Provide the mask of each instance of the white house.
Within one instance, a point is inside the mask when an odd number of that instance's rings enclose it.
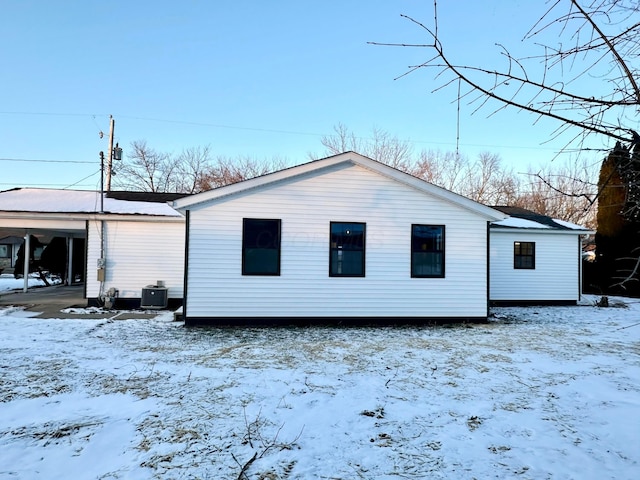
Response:
[[[525,209],[513,207],[493,207],[511,216],[504,220],[492,222],[490,232],[491,255],[490,260],[490,297],[492,304],[576,304],[582,294],[582,238],[593,232],[581,226],[544,216]]]
[[[102,196],[100,192],[92,191],[21,188],[0,192],[0,237],[7,235],[39,239],[46,244],[54,237],[64,237],[67,245],[67,283],[73,283],[76,271],[83,272],[85,292],[89,304],[99,304],[110,289],[118,290],[118,304],[124,306],[139,306],[143,288],[163,282],[166,290],[162,292],[170,303],[181,304],[183,293],[184,244],[184,218],[166,203],[180,195],[166,194],[111,192]],[[74,268],[72,259],[83,264]]]
[[[348,152],[174,201],[172,206],[185,215],[187,235],[183,316],[187,325],[202,323],[237,324],[258,319],[268,322],[312,322],[317,321],[388,322],[436,319],[476,320],[487,319],[489,298],[489,223],[506,218],[505,214],[355,153]]]
[[[64,238],[68,284],[80,276],[89,305],[100,305],[113,289],[118,290],[117,306],[139,307],[147,286],[164,284],[169,306],[183,305],[185,323],[239,324],[249,321],[323,322],[422,321],[431,319],[476,320],[487,318],[489,304],[575,304],[581,293],[581,238],[591,230],[513,207],[487,207],[352,152],[348,152],[189,197],[176,194],[112,192],[101,197],[100,192],[25,188],[0,192],[0,268],[11,271],[15,263],[16,239],[35,238],[48,245],[53,238]]]

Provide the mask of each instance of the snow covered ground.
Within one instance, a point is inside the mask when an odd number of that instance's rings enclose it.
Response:
[[[24,278],[14,278],[13,274],[2,273],[4,274],[0,274],[0,293],[16,290],[22,290],[24,286]],[[30,273],[28,279],[28,288],[45,286],[45,282],[41,279],[37,273]],[[61,283],[60,279],[48,277],[47,281],[52,285]]]
[[[409,328],[187,329],[166,311],[151,320],[41,320],[11,306],[0,311],[0,479],[278,479],[640,479],[640,301],[616,298],[626,305],[603,308],[593,306],[495,309],[489,324]]]

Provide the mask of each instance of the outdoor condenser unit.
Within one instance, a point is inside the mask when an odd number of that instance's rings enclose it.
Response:
[[[168,289],[162,285],[148,285],[142,289],[141,302],[140,308],[144,309],[163,309],[167,307],[168,303]]]

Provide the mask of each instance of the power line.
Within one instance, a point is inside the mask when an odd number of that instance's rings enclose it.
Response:
[[[4,111],[0,111],[0,114],[13,115],[22,115],[29,116],[27,115],[39,116],[66,116],[75,117],[108,116],[108,114],[99,114],[77,113],[73,113],[51,112],[38,112]]]
[[[322,137],[331,137],[337,135],[334,133],[328,133],[307,132],[251,127],[238,126],[222,124],[165,119],[143,117],[123,115],[116,115],[120,118],[124,118],[132,120],[138,120],[165,123],[199,126],[216,128],[281,134]],[[461,146],[471,147],[494,148],[502,148],[532,150],[536,150],[557,151],[557,148],[549,147],[531,147],[515,145],[498,145],[472,144],[462,143]],[[442,142],[427,140],[407,140],[409,143],[431,145],[454,145],[458,146],[458,142]],[[360,140],[374,140],[373,138],[364,136],[356,136]]]
[[[119,118],[124,118],[132,120],[177,124],[215,128],[268,133],[318,137],[333,136],[336,134],[275,129],[271,129],[256,127],[252,127],[215,123],[153,118],[128,115],[113,114]],[[550,151],[558,151],[559,148],[535,146],[507,145],[476,144],[453,142],[442,142],[430,140],[407,140],[409,143],[425,145],[442,145],[471,147],[486,148],[503,148],[523,150]],[[0,114],[15,115],[69,116],[70,117],[90,117],[95,122],[95,117],[110,116],[107,114],[72,113],[54,112],[31,112],[9,111],[0,111]],[[372,138],[364,136],[365,137],[356,137],[362,140],[372,140]]]
[[[35,159],[29,159],[7,158],[0,158],[0,161],[14,162],[37,163],[59,163],[82,164],[94,164],[97,162],[87,161],[65,160],[57,160]]]
[[[218,128],[260,132],[297,135],[310,136],[327,136],[324,134],[310,132],[292,131],[254,127],[234,126],[232,125],[218,124],[203,122],[183,121],[179,120],[159,119],[133,116],[121,115],[116,115],[120,118],[125,118],[135,120],[152,121],[164,123],[182,124],[187,125],[211,127]]]
[[[66,189],[72,186],[81,187],[95,187],[95,184],[86,184],[80,185],[76,183],[76,184],[66,186],[62,183],[28,183],[24,184],[20,184],[21,186],[17,188],[38,187],[57,187],[62,189]],[[16,186],[17,184],[16,182],[10,183],[0,183],[0,186]]]
[[[83,178],[72,184],[68,185],[62,189],[67,189],[76,186],[82,182],[100,173],[100,171],[97,171]]]

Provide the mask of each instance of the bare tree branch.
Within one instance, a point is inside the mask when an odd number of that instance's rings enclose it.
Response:
[[[465,84],[469,90],[458,95],[459,99],[474,93],[478,96],[471,102],[480,101],[476,111],[484,107],[488,100],[497,101],[499,106],[492,114],[505,108],[515,108],[560,122],[563,131],[573,126],[583,133],[573,138],[583,142],[589,132],[627,143],[631,142],[635,128],[620,125],[629,107],[635,114],[640,104],[640,91],[636,79],[639,70],[629,62],[638,57],[640,28],[640,23],[636,22],[613,35],[607,35],[597,20],[601,20],[611,27],[633,18],[630,14],[639,12],[637,5],[630,5],[624,0],[598,0],[591,3],[588,9],[581,6],[577,0],[558,0],[549,7],[523,39],[530,40],[558,24],[564,32],[570,32],[572,26],[576,27],[573,35],[575,46],[567,48],[535,43],[543,51],[542,55],[519,58],[512,56],[504,45],[498,45],[507,63],[503,70],[455,63],[445,51],[440,38],[437,4],[434,0],[434,27],[430,28],[409,15],[401,15],[427,33],[432,42],[419,44],[369,42],[378,45],[425,48],[434,51],[434,56],[423,63],[412,66],[399,78],[424,68],[434,68],[438,70],[436,78],[441,78],[444,73],[452,74],[453,80],[445,81],[433,91],[439,90],[458,80]],[[608,60],[611,65],[606,79],[612,87],[604,95],[594,96],[570,88],[573,81],[594,71],[595,67]],[[548,20],[554,11],[566,3],[570,9],[567,14]],[[572,79],[566,80],[565,61],[571,61],[567,69],[583,68]],[[531,60],[542,60],[542,64],[530,64]],[[587,40],[580,39],[583,32],[587,34]],[[622,74],[611,74],[614,69]],[[556,67],[561,70],[554,75]]]

